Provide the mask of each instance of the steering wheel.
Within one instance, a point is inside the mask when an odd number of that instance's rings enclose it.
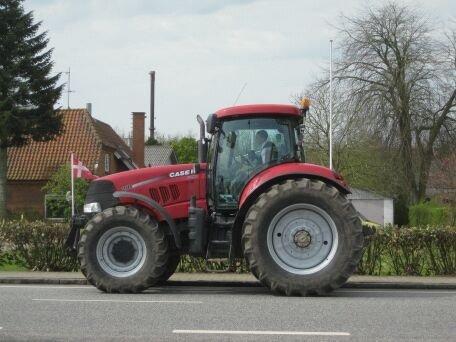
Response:
[[[251,163],[253,162],[245,155],[243,155],[239,154],[239,155],[235,157],[237,163],[250,167],[255,166]]]

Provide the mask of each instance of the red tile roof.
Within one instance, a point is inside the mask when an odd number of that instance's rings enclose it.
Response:
[[[86,109],[68,109],[61,110],[63,123],[63,133],[52,141],[44,142],[31,142],[27,145],[22,147],[13,147],[8,149],[8,171],[7,176],[8,180],[48,180],[53,173],[63,164],[70,161],[70,153],[74,152],[77,156],[90,170],[94,171],[95,164],[100,161],[103,145],[116,149],[121,148],[131,156],[131,151],[119,136],[114,131],[110,126],[102,122],[91,117]]]
[[[110,125],[103,122],[99,120],[92,118],[95,129],[98,136],[101,140],[104,145],[116,149],[123,149],[131,155],[132,154],[130,149],[123,139],[116,133]]]

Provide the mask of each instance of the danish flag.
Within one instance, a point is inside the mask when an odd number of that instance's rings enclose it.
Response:
[[[93,175],[89,169],[85,166],[83,164],[73,153],[72,156],[72,165],[73,177],[76,178],[82,178],[87,180],[90,181],[99,177]]]

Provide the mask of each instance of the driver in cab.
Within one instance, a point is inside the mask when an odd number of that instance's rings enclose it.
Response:
[[[247,161],[247,164],[241,162],[238,168],[235,169],[236,176],[234,177],[230,183],[230,187],[231,193],[239,193],[244,185],[249,176],[264,168],[272,162],[277,161],[278,157],[278,152],[275,144],[268,140],[268,133],[264,130],[260,130],[256,132],[254,140],[255,146],[260,149],[256,151],[250,150],[247,157],[245,156],[241,156],[241,160]]]
[[[260,146],[260,158],[257,158],[258,162],[263,165],[268,164],[272,161],[277,159],[277,149],[274,143],[268,140],[268,133],[264,130],[259,130],[255,135],[255,140],[256,146]]]

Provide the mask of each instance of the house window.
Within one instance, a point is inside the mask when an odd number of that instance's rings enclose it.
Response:
[[[110,156],[109,154],[105,154],[104,163],[104,169],[106,173],[109,173],[110,171]]]

